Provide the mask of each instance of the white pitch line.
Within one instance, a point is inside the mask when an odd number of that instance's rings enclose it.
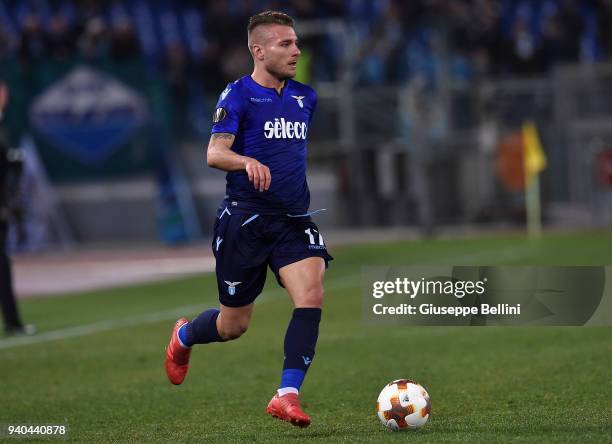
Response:
[[[104,321],[52,331],[31,336],[21,336],[0,340],[0,350],[83,336],[123,328],[174,319],[188,312],[193,312],[201,309],[203,304],[179,307],[175,309],[138,315],[123,319]],[[520,245],[499,250],[491,251],[481,251],[464,255],[455,256],[460,263],[477,263],[484,264],[493,258],[497,264],[501,260],[519,259],[529,253],[530,248]],[[332,290],[356,287],[360,286],[360,276],[349,275],[326,281],[326,290]],[[264,293],[256,302],[261,303],[278,298],[286,294],[281,288]],[[442,262],[448,263],[453,262],[447,257]],[[420,265],[426,265],[427,261]]]
[[[151,323],[175,319],[189,312],[194,312],[202,309],[204,304],[183,306],[174,309],[143,314],[121,319],[104,321],[56,330],[30,336],[21,336],[0,340],[0,350],[72,338],[83,336]],[[359,286],[359,280],[353,276],[347,276],[331,280],[325,287],[330,290],[334,290]],[[266,293],[257,299],[257,304],[276,299],[286,294],[285,291],[279,288]]]
[[[108,331],[120,328],[135,326],[148,323],[156,322],[179,316],[189,310],[195,310],[201,307],[201,305],[194,305],[190,306],[184,306],[176,309],[139,315],[119,320],[109,320],[51,331],[31,336],[21,336],[0,340],[0,349],[6,349],[21,346],[41,343],[83,336],[96,333]]]

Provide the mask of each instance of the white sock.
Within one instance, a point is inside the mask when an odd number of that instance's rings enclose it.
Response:
[[[290,393],[299,394],[299,392],[297,388],[293,387],[284,387],[286,388],[281,388],[277,390],[279,397],[283,396]]]

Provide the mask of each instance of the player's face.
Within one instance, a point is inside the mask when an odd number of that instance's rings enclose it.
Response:
[[[277,78],[282,79],[291,78],[295,76],[297,63],[300,55],[300,51],[298,45],[298,40],[294,30],[292,27],[280,25],[271,25],[268,30],[269,34],[263,46],[263,50],[264,56],[263,60],[266,70]]]

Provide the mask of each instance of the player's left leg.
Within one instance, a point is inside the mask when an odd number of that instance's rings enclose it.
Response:
[[[323,287],[323,280],[325,272],[325,260],[320,257],[309,257],[280,268],[278,274],[283,285],[287,290],[294,304],[293,315],[286,332],[284,346],[285,357],[279,391],[269,403],[267,411],[274,416],[302,427],[308,426],[311,418],[301,410],[298,394],[308,369],[314,357],[316,344],[318,336],[324,292]]]
[[[266,217],[255,218],[248,214],[226,214],[224,210],[216,219],[214,237],[212,246],[216,261],[216,273],[220,307],[207,309],[190,322],[185,317],[178,320],[172,332],[170,342],[166,350],[165,367],[167,376],[171,383],[178,385],[183,382],[188,371],[190,355],[194,345],[228,341],[239,338],[248,329],[253,309],[253,303],[264,287],[267,270],[267,259],[269,248],[261,239],[261,232],[266,225],[262,222]]]
[[[180,318],[175,324],[168,347],[166,349],[165,369],[169,380],[176,385],[182,384],[188,371],[190,355],[192,348],[195,344],[206,344],[216,342],[223,342],[239,338],[248,328],[252,314],[254,303],[241,307],[229,307],[221,304],[219,309],[211,308],[203,312],[190,322],[185,318]]]

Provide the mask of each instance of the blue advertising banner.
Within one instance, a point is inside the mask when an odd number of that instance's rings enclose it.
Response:
[[[35,99],[30,109],[30,118],[33,128],[49,143],[71,157],[85,164],[96,164],[104,161],[133,136],[147,122],[148,112],[146,101],[138,93],[109,75],[85,66],[78,66],[57,82],[53,84]]]

